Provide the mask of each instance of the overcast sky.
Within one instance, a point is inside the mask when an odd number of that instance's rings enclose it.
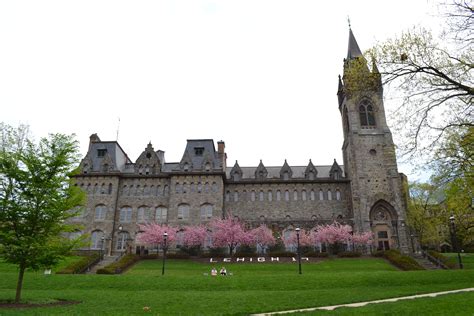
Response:
[[[285,158],[292,165],[307,165],[309,158],[317,165],[330,165],[335,157],[342,165],[342,130],[337,101],[337,76],[342,73],[342,63],[347,51],[349,15],[354,33],[362,50],[370,48],[374,43],[395,35],[415,24],[430,25],[436,8],[430,0],[368,1],[256,1],[97,1],[0,1],[0,93],[1,121],[15,125],[21,123],[28,124],[36,137],[52,132],[75,133],[81,144],[81,153],[86,154],[89,134],[97,133],[102,140],[116,140],[119,117],[120,121],[118,141],[134,162],[150,140],[156,149],[164,150],[167,162],[180,161],[187,139],[208,138],[225,141],[230,166],[237,159],[241,166],[257,165],[261,158],[265,165],[282,165]],[[401,165],[400,171],[409,172]]]

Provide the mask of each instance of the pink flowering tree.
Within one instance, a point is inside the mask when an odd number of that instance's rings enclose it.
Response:
[[[265,225],[263,224],[258,227],[251,230],[249,233],[253,239],[253,243],[257,245],[257,249],[258,247],[260,249],[262,253],[265,253],[266,249],[270,246],[274,245],[276,241],[273,235],[273,232]]]
[[[330,225],[324,225],[316,227],[316,231],[312,235],[312,241],[323,244],[323,243],[331,246],[336,253],[340,245],[344,244],[348,244],[352,239],[352,230],[351,226],[347,225],[343,225],[339,223],[335,222]]]
[[[204,245],[208,233],[206,227],[202,225],[197,225],[199,226],[188,226],[184,227],[183,245],[187,247],[195,247],[199,248]]]
[[[147,245],[153,247],[158,246],[163,249],[165,248],[164,239],[164,233],[166,232],[168,235],[166,239],[166,248],[175,243],[176,239],[176,228],[171,226],[153,223],[153,224],[140,225],[139,227],[141,232],[137,235],[136,239],[139,244]]]
[[[363,233],[354,233],[352,236],[352,240],[353,244],[357,247],[367,247],[371,245],[372,245],[374,236],[372,232],[365,232]]]
[[[286,248],[289,249],[293,248],[297,251],[297,235],[295,230],[292,230],[287,236],[283,238],[283,242]],[[299,239],[300,247],[312,246],[313,245],[311,237],[311,233],[302,229],[299,233]]]
[[[242,244],[248,245],[252,244],[253,239],[251,235],[244,228],[242,223],[237,219],[228,218],[226,219],[217,219],[212,221],[209,225],[212,233],[213,246],[220,247],[228,247],[230,255],[232,255],[235,248]]]

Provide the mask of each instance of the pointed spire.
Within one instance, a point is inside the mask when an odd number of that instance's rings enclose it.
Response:
[[[349,28],[349,38],[348,47],[347,60],[352,59],[356,57],[362,56],[362,53],[359,47],[351,28]]]
[[[280,178],[286,180],[290,179],[291,178],[293,173],[291,168],[288,164],[286,158],[284,164],[282,167],[280,171]]]

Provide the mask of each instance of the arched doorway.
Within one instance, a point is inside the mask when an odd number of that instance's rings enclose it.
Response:
[[[375,246],[377,250],[388,250],[392,248],[398,248],[398,244],[397,240],[398,236],[397,225],[397,216],[396,212],[392,206],[388,202],[381,200],[375,203],[370,212],[370,219],[372,230],[374,234],[374,240]]]

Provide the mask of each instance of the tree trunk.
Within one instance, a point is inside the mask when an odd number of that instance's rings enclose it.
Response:
[[[22,283],[23,283],[24,272],[26,268],[25,266],[21,264],[20,267],[19,275],[17,285],[16,292],[15,303],[19,303],[21,298]]]

